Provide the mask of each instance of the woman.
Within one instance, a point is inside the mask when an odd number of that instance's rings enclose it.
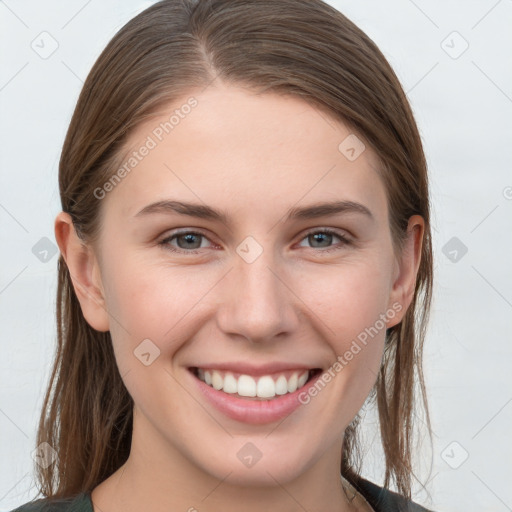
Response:
[[[42,411],[37,440],[41,453],[36,470],[43,499],[16,509],[109,511],[162,510],[426,510],[411,501],[413,426],[416,383],[429,423],[421,366],[421,354],[432,289],[432,260],[427,170],[420,138],[407,99],[392,69],[371,40],[339,12],[321,1],[164,0],[143,11],[117,33],[91,69],[77,104],[62,151],[59,179],[62,209],[54,225],[60,252],[57,306],[58,352]],[[361,477],[357,427],[366,403],[378,406],[386,469],[383,488]]]

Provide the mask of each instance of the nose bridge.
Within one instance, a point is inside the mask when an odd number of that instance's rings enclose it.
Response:
[[[221,328],[227,333],[240,335],[252,341],[261,341],[270,340],[282,332],[290,331],[293,327],[295,319],[293,308],[292,294],[283,281],[281,266],[274,256],[274,252],[271,247],[265,247],[252,237],[247,237],[236,249],[237,254],[234,261],[234,267],[227,278],[230,280],[221,318]]]

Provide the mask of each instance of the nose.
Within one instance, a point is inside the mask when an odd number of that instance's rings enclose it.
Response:
[[[255,343],[264,343],[275,342],[277,337],[281,337],[292,334],[298,326],[297,305],[301,301],[294,295],[290,275],[272,258],[271,251],[264,251],[255,261],[249,262],[236,255],[233,269],[227,275],[222,285],[222,304],[218,311],[217,318],[218,326],[227,336],[244,338]]]

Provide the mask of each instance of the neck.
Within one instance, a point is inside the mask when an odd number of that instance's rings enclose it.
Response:
[[[142,429],[137,429],[135,418],[130,455],[125,464],[92,491],[92,499],[95,512],[106,510],[110,512],[150,510],[156,512],[179,510],[190,512],[201,512],[205,510],[221,510],[225,512],[237,512],[242,509],[246,512],[259,512],[263,510],[279,510],[285,512],[336,510],[342,512],[349,512],[355,509],[344,492],[340,472],[342,438],[333,446],[327,446],[321,457],[297,475],[291,472],[278,474],[270,468],[260,467],[260,477],[256,478],[256,473],[249,474],[256,466],[238,474],[234,471],[227,471],[222,475],[213,475],[195,463],[180,450],[180,446],[171,445],[154,431],[150,434]],[[248,480],[247,476],[255,477]]]

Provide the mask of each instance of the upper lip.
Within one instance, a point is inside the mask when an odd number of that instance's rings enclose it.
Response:
[[[196,368],[217,370],[227,372],[231,372],[249,375],[259,376],[273,374],[282,371],[296,370],[301,371],[317,369],[319,366],[300,364],[302,363],[278,362],[268,363],[264,365],[252,365],[245,362],[235,362],[225,363],[211,363],[199,364],[192,367],[192,369]]]

